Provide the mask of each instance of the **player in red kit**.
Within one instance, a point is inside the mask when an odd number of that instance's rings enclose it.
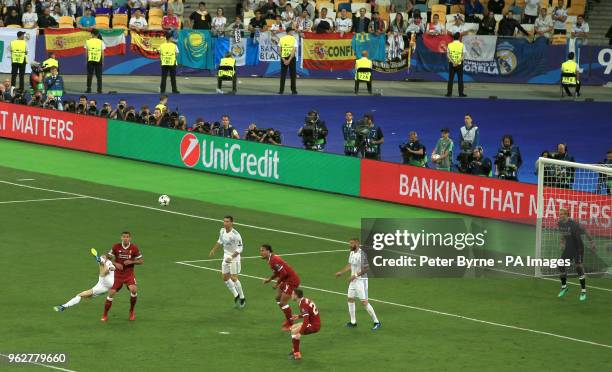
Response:
[[[124,284],[128,287],[131,296],[130,301],[130,306],[129,321],[135,320],[134,308],[137,300],[137,284],[134,272],[134,265],[140,265],[144,262],[141,254],[137,246],[131,242],[131,233],[126,231],[121,233],[121,243],[114,244],[109,253],[113,258],[113,262],[116,268],[113,287],[109,290],[107,298],[105,302],[104,312],[101,321],[106,322],[108,313],[112,305],[114,295],[122,288]]]
[[[321,324],[320,315],[315,303],[311,300],[303,296],[303,291],[299,289],[295,289],[291,297],[299,304],[300,314],[293,315],[292,319],[295,320],[302,318],[304,322],[292,325],[291,330],[292,343],[293,347],[290,357],[297,360],[301,359],[300,344],[301,335],[306,335],[316,333],[320,330]]]
[[[263,244],[260,248],[260,254],[262,258],[268,260],[269,265],[273,272],[273,275],[263,281],[265,285],[274,279],[277,279],[277,283],[273,287],[277,289],[277,294],[276,299],[277,303],[283,312],[286,318],[282,329],[285,331],[289,331],[293,323],[291,307],[288,303],[294,290],[299,287],[300,281],[298,276],[292,268],[287,263],[274,253],[271,246],[267,244]]]

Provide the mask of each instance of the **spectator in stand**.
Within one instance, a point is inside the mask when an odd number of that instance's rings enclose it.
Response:
[[[140,8],[141,12],[145,12],[147,8],[147,0],[127,0],[127,5],[130,11],[129,14],[132,15],[135,11],[135,10]]]
[[[358,33],[367,33],[369,30],[370,19],[366,17],[366,8],[360,8],[359,11],[359,16],[354,18],[352,24],[353,22],[353,32]]]
[[[30,29],[36,28],[37,26],[38,21],[38,17],[37,13],[33,10],[32,3],[26,3],[24,7],[24,12],[22,16],[22,22],[23,28]]]
[[[301,34],[305,32],[311,32],[312,30],[313,22],[311,21],[307,10],[303,10],[300,15],[296,18],[295,23],[294,21],[296,31]]]
[[[483,151],[482,147],[478,146],[472,150],[469,163],[466,173],[474,175],[488,177],[491,173],[492,167],[492,163],[490,159],[483,156]]]
[[[266,4],[263,5],[260,9],[261,12],[265,19],[275,19],[276,14],[279,13],[279,9],[277,4],[272,0],[268,0]]]
[[[12,8],[9,12],[9,14],[5,17],[4,21],[4,25],[7,26],[13,25],[17,26],[22,27],[21,17],[19,15],[16,8]]]
[[[285,29],[288,27],[292,26],[296,18],[295,13],[293,9],[291,4],[286,4],[281,14],[281,18],[283,25]]]
[[[566,28],[565,23],[567,19],[568,15],[567,10],[563,4],[563,0],[558,0],[558,4],[553,10],[552,15],[552,19],[554,22],[553,27],[554,29],[553,34],[559,34],[566,35]]]
[[[302,0],[302,2],[296,6],[295,10],[297,14],[303,14],[304,10],[308,11],[308,15],[310,20],[312,21],[314,20],[315,12],[315,7],[307,0]]]
[[[212,20],[211,26],[213,35],[218,36],[223,36],[225,33],[225,28],[227,24],[227,19],[224,15],[224,13],[223,8],[218,8],[215,16]]]
[[[542,37],[550,38],[552,34],[553,30],[553,22],[551,16],[547,14],[547,8],[544,7],[540,9],[540,13],[538,17],[535,22],[534,28],[535,38]]]
[[[56,21],[59,24],[60,19],[62,15],[62,13],[61,8],[59,4],[56,4],[53,8],[51,15]]]
[[[342,34],[346,33],[351,32],[352,28],[352,21],[351,17],[348,16],[349,14],[346,9],[342,9],[340,13],[340,17],[336,19],[336,31]]]
[[[480,0],[467,0],[465,3],[465,17],[466,22],[478,23],[480,20],[479,18],[475,17],[475,15],[480,14],[484,14],[484,9],[482,5],[479,1]]]
[[[513,12],[510,10],[508,10],[504,18],[499,22],[498,31],[498,36],[510,37],[514,37],[517,29],[525,35],[529,37],[529,34],[513,16]]]
[[[251,11],[254,12],[259,6],[259,0],[244,0],[241,7],[243,12]]]
[[[420,11],[416,9],[414,9],[412,13],[412,17],[409,20],[407,30],[407,34],[414,34],[412,33],[419,35],[425,32],[425,22],[422,20]],[[408,40],[410,40],[411,36],[412,35],[408,35]]]
[[[374,11],[373,13],[372,11],[372,19],[369,25],[369,32],[374,34],[378,36],[386,32],[387,28],[385,21],[381,18],[379,13],[378,11]]]
[[[231,32],[230,38],[231,37],[235,38],[236,39],[244,37],[244,31],[245,27],[240,16],[236,16],[235,21],[226,28]]]
[[[438,141],[432,153],[431,159],[434,163],[438,170],[451,171],[453,148],[453,142],[449,137],[449,129],[444,127],[441,131],[441,137]]]
[[[319,18],[315,19],[314,24],[315,29],[317,33],[329,33],[334,31],[334,21],[327,16],[328,12],[327,8],[322,8],[320,12]]]
[[[39,18],[38,22],[39,28],[43,29],[48,28],[54,28],[58,27],[58,22],[56,22],[54,18],[50,15],[50,9],[48,8],[44,8],[42,16]]]
[[[494,13],[490,11],[487,11],[479,24],[479,28],[477,34],[480,35],[495,35],[495,29],[497,25],[497,22],[494,17]]]
[[[540,5],[540,0],[526,0],[525,3],[523,22],[523,23],[530,24],[534,24],[538,16],[538,12]]]
[[[148,24],[140,9],[136,8],[133,15],[130,20],[129,23],[129,29],[138,32],[146,30],[148,28]]]
[[[84,14],[79,20],[78,24],[78,28],[88,31],[91,31],[95,26],[95,17],[93,17],[90,9],[86,9]]]
[[[410,13],[412,11],[415,4],[415,0],[391,0],[390,3],[389,11],[397,13],[402,12]]]
[[[454,17],[454,22],[447,30],[447,34],[451,36],[455,35],[455,33],[459,33],[461,37],[462,36],[464,35],[465,29],[464,24],[462,18],[460,14],[456,14]]]
[[[179,21],[178,17],[175,16],[172,9],[171,8],[167,10],[167,14],[162,18],[162,28],[166,31],[173,32],[173,33],[177,31],[180,27]]]
[[[583,15],[578,15],[576,24],[572,27],[571,37],[576,39],[576,43],[580,43],[577,47],[588,44],[589,29],[589,25],[585,21]]]
[[[94,4],[96,5],[96,9],[95,11],[96,15],[108,15],[110,16],[112,14],[113,0],[106,0],[98,1],[94,0]]]
[[[273,24],[271,25],[270,30],[271,32],[275,34],[279,32],[284,32],[285,28],[284,28],[281,16],[277,14]]]
[[[431,36],[437,36],[445,34],[445,27],[439,22],[439,18],[438,14],[434,14],[432,18],[432,22],[428,23],[427,34]]]
[[[393,20],[389,26],[389,30],[387,30],[391,33],[396,33],[401,35],[405,35],[407,31],[408,25],[408,23],[404,20],[403,15],[402,13],[396,13],[394,20]]]
[[[250,37],[253,39],[259,31],[261,31],[265,30],[266,25],[266,21],[262,16],[262,14],[260,10],[256,10],[255,15],[255,17],[250,20],[248,29],[250,33]]]
[[[175,15],[176,16],[177,16],[179,20],[181,25],[184,23],[184,7],[183,0],[170,0],[168,1],[167,10],[172,9]]]
[[[491,12],[495,14],[503,14],[503,11],[505,7],[505,0],[490,0],[487,5],[488,11]]]
[[[211,30],[211,24],[212,20],[206,8],[206,4],[204,2],[200,2],[197,10],[192,13],[189,18],[190,20],[190,24],[192,29],[201,30]]]

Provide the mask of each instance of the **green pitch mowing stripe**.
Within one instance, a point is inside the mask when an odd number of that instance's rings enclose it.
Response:
[[[354,371],[356,362],[364,370],[428,370],[472,371],[477,370],[515,371],[518,362],[524,370],[607,370],[610,360],[608,348],[571,340],[576,339],[612,346],[612,330],[602,325],[609,323],[610,295],[592,291],[587,302],[578,302],[576,287],[563,299],[557,299],[557,283],[531,279],[426,279],[420,280],[370,279],[369,294],[382,302],[372,302],[384,328],[372,334],[367,313],[357,304],[357,330],[343,327],[348,318],[346,302],[347,277],[335,279],[333,273],[346,264],[347,252],[326,252],[346,248],[346,244],[275,231],[292,231],[342,241],[356,233],[356,229],[275,214],[175,197],[165,213],[158,210],[157,194],[2,168],[2,176],[35,178],[31,186],[96,195],[97,199],[87,198],[48,202],[0,204],[1,241],[0,260],[7,283],[0,298],[0,330],[11,337],[0,337],[0,350],[56,351],[69,353],[69,363],[65,368],[78,371],[109,371],[109,366],[100,355],[109,355],[125,369],[154,371],[183,370],[243,371],[246,364],[253,370]],[[268,241],[299,272],[306,295],[315,301],[322,316],[322,331],[302,339],[304,360],[297,364],[285,359],[290,347],[290,337],[279,329],[283,318],[274,300],[275,291],[257,279],[271,275],[267,263],[257,258],[258,245]],[[125,228],[131,231],[146,263],[136,268],[139,290],[135,322],[127,321],[129,296],[124,289],[117,294],[106,325],[99,322],[104,298],[84,301],[60,314],[50,309],[96,283],[98,270],[89,250],[93,246],[103,253]],[[220,261],[204,261],[194,264],[208,269],[191,268],[175,262],[210,260],[208,253],[218,236],[221,222],[192,216],[220,217],[227,213],[234,214],[237,222],[248,222],[267,229],[237,226],[245,241],[242,284],[248,300],[244,310],[233,309],[233,301],[218,272]],[[48,198],[50,192],[0,183],[0,201]],[[122,205],[102,199],[124,201]]]
[[[56,148],[8,140],[0,140],[0,165],[13,168],[82,180],[97,183],[199,200],[212,203],[256,210],[272,211],[277,214],[315,221],[323,221],[347,227],[360,227],[360,217],[397,217],[442,218],[454,215],[441,212],[313,191],[200,172]]]

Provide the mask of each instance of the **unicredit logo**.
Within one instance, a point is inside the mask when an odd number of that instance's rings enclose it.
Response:
[[[181,141],[180,146],[180,151],[181,159],[186,166],[190,167],[194,167],[198,162],[200,158],[201,154],[201,150],[198,139],[194,134],[189,133],[185,134]]]

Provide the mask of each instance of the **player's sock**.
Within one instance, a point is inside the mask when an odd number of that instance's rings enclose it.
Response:
[[[285,316],[288,323],[289,322],[291,324],[293,323],[291,319],[292,315],[292,311],[290,305],[287,304],[283,306],[284,305],[279,304],[279,305]]]
[[[350,321],[352,324],[356,324],[356,317],[355,304],[354,302],[350,302],[349,301],[348,306],[350,317]]]
[[[75,296],[75,297],[71,299],[66,303],[62,305],[61,306],[65,308],[71,307],[77,304],[81,301],[81,297],[78,295]]]
[[[105,300],[104,313],[103,315],[106,317],[111,307],[113,302],[112,303],[113,299],[111,297],[107,297],[106,302]]]
[[[244,293],[241,284],[242,283],[238,280],[234,282],[234,284],[240,298],[240,299],[244,299],[245,298]]]
[[[379,323],[378,319],[372,306],[368,303],[366,306],[366,310],[371,317],[373,322],[375,323]]]
[[[560,275],[561,285],[562,283],[562,288],[566,288],[567,286],[567,273],[566,271],[562,271]]]
[[[232,294],[234,298],[238,296],[238,293],[235,286],[234,282],[230,279],[230,280],[225,281],[225,283],[227,287]]]
[[[134,310],[135,305],[137,301],[137,294],[131,293],[130,304],[130,312],[133,312]]]
[[[584,270],[582,267],[576,267],[576,271],[579,277],[580,284],[581,286],[582,292],[586,292],[586,280]]]
[[[293,352],[295,353],[300,352],[299,345],[300,347],[300,339],[295,338],[295,336],[292,336]]]

